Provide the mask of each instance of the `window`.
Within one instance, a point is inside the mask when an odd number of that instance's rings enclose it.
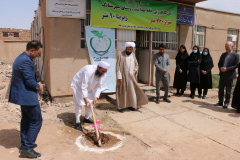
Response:
[[[237,44],[236,46],[237,42],[237,38],[238,40],[237,34],[238,36],[238,30],[230,29],[228,29],[227,41],[232,41],[234,45],[233,47],[233,51],[237,52]]]
[[[205,46],[205,27],[203,26],[197,26],[197,38],[196,36],[197,40],[196,46],[197,44],[199,47],[200,52],[202,52]]]
[[[149,49],[149,36],[151,32],[149,31],[147,31],[137,30],[137,37],[140,37],[139,41],[137,41],[137,44],[136,44],[138,48],[145,49]]]
[[[19,33],[14,33],[14,37],[19,37]]]
[[[12,33],[14,32],[3,32],[3,37],[19,37],[19,33],[18,32]]]
[[[81,19],[81,39],[80,37],[81,41],[81,48],[87,48],[86,37],[85,30],[85,26],[86,26],[90,25],[90,21],[91,5],[91,0],[86,0],[86,19]]]
[[[7,32],[3,32],[3,37],[8,37],[8,33]]]
[[[85,30],[85,26],[89,26],[90,25],[91,11],[91,0],[86,0],[86,19],[81,19],[81,39],[80,37],[81,43],[81,48],[87,48],[86,37]],[[117,47],[117,29],[115,29],[115,47]]]
[[[136,31],[134,30],[120,29],[116,30],[118,31],[118,38],[117,36],[118,40],[117,38],[119,46],[118,50],[119,49],[125,49],[125,43],[129,41],[130,42],[135,42],[136,40]]]
[[[152,45],[153,49],[152,47],[153,50],[157,50],[159,49],[159,45],[160,43],[164,43],[166,45],[166,49],[171,50],[177,50],[178,48],[178,27],[176,27],[176,31],[174,32],[163,32],[153,31]]]
[[[14,37],[14,33],[8,33],[8,37]]]

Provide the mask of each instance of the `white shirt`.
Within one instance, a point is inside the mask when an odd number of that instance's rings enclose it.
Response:
[[[95,76],[95,73],[97,69],[97,65],[88,65],[84,67],[74,76],[74,77],[71,84],[71,88],[74,88],[78,90],[83,96],[83,98],[86,98],[90,96],[90,93],[92,98],[93,96],[99,98],[100,94],[102,90],[101,85],[101,81],[102,83],[101,77]]]

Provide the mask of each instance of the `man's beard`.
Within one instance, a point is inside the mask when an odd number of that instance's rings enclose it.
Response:
[[[95,74],[97,77],[102,77],[104,75],[102,74],[97,70],[96,69]]]
[[[126,51],[126,54],[129,55],[133,52],[130,52]]]

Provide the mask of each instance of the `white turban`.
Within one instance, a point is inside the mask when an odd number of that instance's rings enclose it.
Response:
[[[135,43],[133,42],[126,42],[125,44],[125,48],[130,47],[136,48],[135,47]]]
[[[109,69],[110,65],[106,62],[104,61],[100,61],[98,65],[102,68]]]

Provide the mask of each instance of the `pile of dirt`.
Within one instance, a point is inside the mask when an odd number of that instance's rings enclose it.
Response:
[[[102,146],[108,147],[106,146],[112,146],[120,141],[119,139],[114,136],[113,136],[109,134],[100,133],[99,136],[100,134],[101,142]],[[98,145],[97,136],[96,138],[96,133],[94,132],[87,132],[89,133],[85,134],[86,140],[90,142],[93,145]]]

